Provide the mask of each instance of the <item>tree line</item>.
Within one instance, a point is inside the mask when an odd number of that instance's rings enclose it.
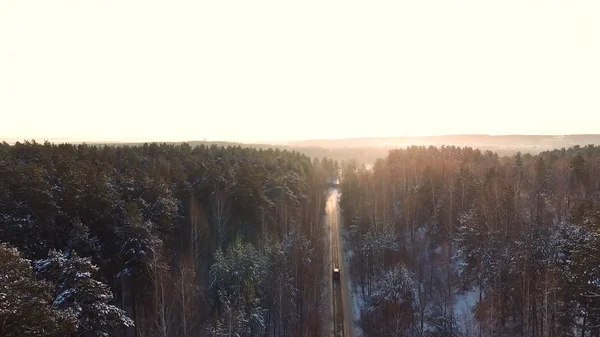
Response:
[[[412,147],[390,151],[387,157],[377,160],[371,170],[351,162],[343,164],[343,179],[341,186],[345,239],[354,291],[363,304],[360,325],[366,336],[508,336],[554,337],[565,336],[600,336],[600,179],[600,147],[588,146],[542,152],[538,155],[520,154],[503,158],[492,152],[451,146],[447,147]]]
[[[0,144],[0,336],[138,336],[142,337],[235,336],[321,336],[326,302],[322,292],[327,281],[323,258],[327,243],[322,221],[328,176],[334,174],[332,160],[312,160],[299,152],[235,147],[197,146],[153,143],[130,147],[77,145],[26,142],[13,145]]]

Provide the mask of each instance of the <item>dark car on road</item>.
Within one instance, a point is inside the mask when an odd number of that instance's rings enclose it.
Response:
[[[330,178],[329,177],[328,182],[329,187],[337,188],[339,186],[339,182],[338,179]]]

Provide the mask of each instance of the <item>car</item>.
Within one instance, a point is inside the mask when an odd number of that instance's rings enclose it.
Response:
[[[334,178],[330,178],[329,177],[328,182],[329,187],[337,188],[339,185],[339,180]]]
[[[340,275],[340,271],[339,268],[335,267],[334,269],[333,267],[333,278],[335,279],[339,279]]]

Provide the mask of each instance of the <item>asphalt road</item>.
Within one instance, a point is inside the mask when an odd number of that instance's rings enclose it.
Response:
[[[332,247],[330,276],[332,283],[332,302],[333,336],[339,337],[354,337],[354,335],[348,291],[349,290],[345,280],[346,279],[342,249],[342,242],[339,228],[340,224],[340,218],[339,201],[338,196],[340,192],[336,189],[331,189],[328,198],[326,206],[326,218],[330,229],[331,249]],[[334,279],[333,277],[333,268],[340,268],[340,279]]]

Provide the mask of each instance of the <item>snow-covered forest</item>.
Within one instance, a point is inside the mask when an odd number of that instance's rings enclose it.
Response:
[[[313,160],[296,152],[229,147],[150,144],[135,147],[39,144],[26,142],[13,145],[0,144],[0,337],[101,336],[175,337],[206,336],[321,336],[323,324],[324,283],[328,281],[323,258],[327,243],[322,221],[327,177],[336,171],[332,160]]]
[[[600,147],[587,146],[544,152],[535,156],[518,154],[510,157],[500,157],[494,153],[455,147],[414,147],[390,151],[388,157],[378,160],[370,170],[350,162],[343,165],[342,205],[347,255],[351,258],[350,271],[356,303],[362,304],[359,324],[366,337],[409,336],[529,336],[533,337],[600,336]]]
[[[147,337],[234,336],[324,336],[329,307],[325,284],[331,281],[325,256],[329,247],[322,219],[328,178],[337,176],[338,164],[328,159],[312,159],[297,152],[233,147],[151,144],[129,147],[25,143],[0,144],[0,336],[129,336]],[[592,337],[600,335],[600,147],[589,146],[506,157],[469,148],[447,147],[412,147],[393,151],[368,168],[349,161],[342,163],[341,200],[346,266],[362,334],[369,336],[463,336]]]

